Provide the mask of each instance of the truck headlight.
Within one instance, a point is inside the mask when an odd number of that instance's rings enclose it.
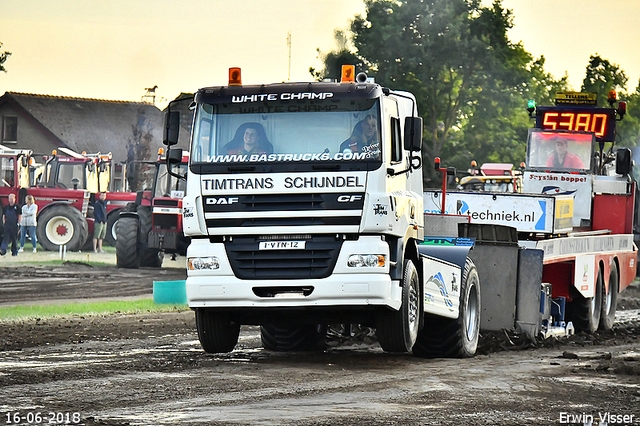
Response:
[[[188,270],[210,270],[219,269],[220,266],[218,258],[214,256],[209,257],[200,257],[188,258]]]
[[[386,263],[386,259],[383,255],[365,254],[355,254],[348,257],[347,267],[384,267]]]

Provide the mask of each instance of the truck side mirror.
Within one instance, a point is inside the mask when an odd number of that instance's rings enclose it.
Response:
[[[422,140],[423,126],[422,117],[406,117],[404,125],[404,149],[413,152],[421,150]]]
[[[176,164],[181,163],[183,155],[183,150],[180,148],[175,148],[168,151],[167,160],[168,164]]]
[[[179,131],[180,121],[180,111],[171,111],[170,109],[165,113],[164,122],[164,130],[163,141],[164,145],[171,146],[176,145],[178,142]]]
[[[621,148],[616,151],[616,173],[622,175],[626,175],[630,174],[631,170],[631,150],[628,148]]]

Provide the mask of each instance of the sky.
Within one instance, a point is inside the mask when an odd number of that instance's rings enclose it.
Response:
[[[4,65],[8,72],[0,74],[0,95],[7,91],[114,100],[141,101],[146,89],[157,85],[156,104],[163,107],[182,92],[194,92],[201,87],[227,84],[228,67],[240,66],[244,84],[313,80],[308,71],[310,66],[322,68],[316,49],[329,53],[334,47],[334,29],[346,29],[355,15],[366,13],[362,0],[80,0],[0,0],[0,51],[13,52]],[[544,55],[546,59],[545,69],[558,78],[567,73],[575,90],[579,90],[590,55],[597,54],[622,68],[629,78],[628,91],[636,90],[640,76],[640,0],[503,0],[503,7],[513,10],[515,27],[508,34],[513,43],[522,42],[525,49],[536,57]],[[291,54],[289,58],[288,34],[291,34]],[[482,0],[486,7],[491,0]]]

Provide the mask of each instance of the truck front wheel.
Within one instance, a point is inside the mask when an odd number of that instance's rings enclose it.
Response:
[[[467,257],[461,283],[459,313],[458,318],[454,320],[432,315],[425,319],[424,328],[418,333],[418,337],[412,351],[415,355],[428,358],[443,357],[453,357],[460,358],[473,356],[476,352],[479,338],[481,305],[479,276],[473,262]]]
[[[327,326],[320,324],[307,324],[303,325],[261,325],[261,338],[264,349],[275,351],[310,351],[323,350],[325,341]]]
[[[398,311],[385,308],[378,312],[376,320],[376,333],[380,344],[383,350],[387,352],[407,352],[411,350],[417,338],[420,318],[419,315],[419,294],[420,290],[418,273],[412,260],[405,260],[402,279],[401,283],[402,287],[402,305]]]
[[[196,326],[199,340],[204,351],[208,353],[222,353],[231,352],[234,348],[238,341],[240,329],[240,324],[231,320],[230,316],[226,313],[222,313],[214,312],[205,308],[195,308]]]

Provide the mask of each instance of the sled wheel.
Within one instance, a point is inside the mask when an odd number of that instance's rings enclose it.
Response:
[[[601,314],[599,328],[602,330],[611,330],[613,327],[617,306],[617,302],[619,282],[619,275],[616,263],[612,264],[609,276],[609,284],[608,292],[603,297]],[[603,287],[603,294],[604,292],[604,285]]]
[[[387,308],[382,309],[378,312],[376,320],[376,333],[380,344],[383,350],[387,352],[410,352],[417,338],[420,317],[419,316],[419,294],[420,290],[418,273],[412,260],[405,260],[402,279],[401,283],[402,287],[402,303],[400,309],[397,311]]]
[[[199,340],[204,351],[208,353],[220,353],[231,352],[234,348],[238,341],[240,329],[240,324],[232,321],[227,313],[223,313],[213,312],[205,308],[195,308],[196,326]]]
[[[275,351],[316,351],[324,349],[327,326],[320,324],[290,325],[269,325],[261,325],[261,338],[264,349]]]
[[[138,268],[140,265],[140,260],[138,250],[138,229],[139,227],[138,218],[134,217],[120,217],[117,223],[116,231],[117,235],[116,246],[116,254],[117,266],[121,268]]]
[[[60,246],[66,245],[68,251],[76,251],[81,249],[88,237],[88,226],[86,220],[78,209],[68,205],[56,205],[44,210],[37,218],[38,224],[36,228],[37,232],[37,240],[45,250],[53,251],[57,251]]]
[[[461,283],[459,314],[457,319],[449,319],[432,315],[426,316],[424,327],[418,334],[417,341],[413,348],[413,353],[418,356],[427,358],[444,357],[460,358],[474,356],[477,349],[480,330],[481,297],[479,278],[475,264],[467,257]]]
[[[586,298],[580,294],[577,294],[567,307],[568,313],[568,318],[572,321],[576,331],[583,331],[589,333],[593,333],[598,329],[602,312],[603,286],[603,274],[601,269],[598,265],[596,285],[594,297]]]

